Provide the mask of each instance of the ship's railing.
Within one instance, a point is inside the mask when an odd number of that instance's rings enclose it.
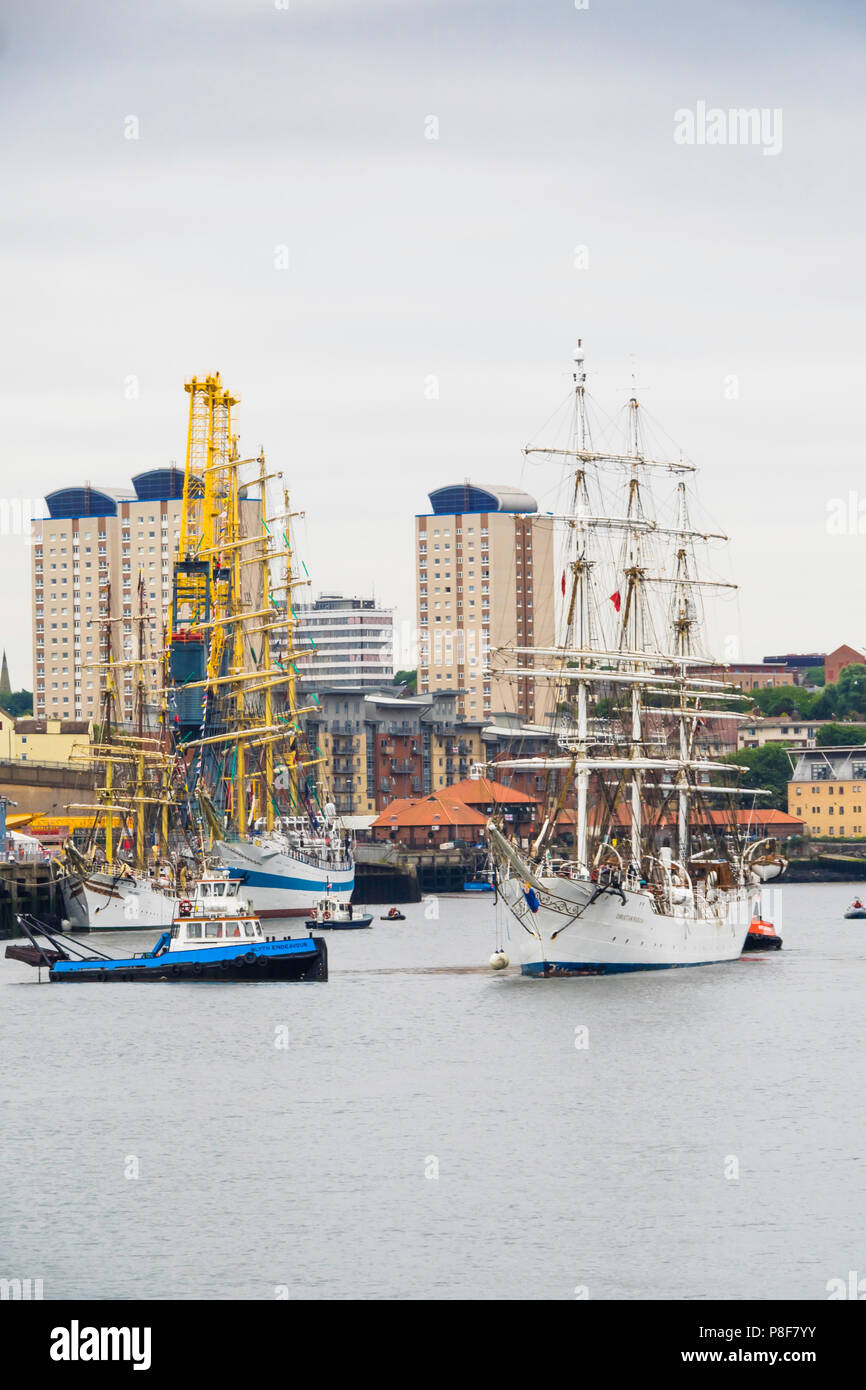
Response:
[[[341,870],[350,870],[353,866],[353,860],[336,854],[333,849],[329,850],[325,848],[319,853],[312,852],[299,848],[286,838],[286,845],[289,853],[300,862],[315,868]],[[231,842],[242,843],[241,837],[233,836],[228,838]]]
[[[351,869],[353,865],[352,859],[337,858],[329,855],[325,852],[319,855],[309,853],[290,846],[290,851],[293,857],[312,867],[343,870]]]

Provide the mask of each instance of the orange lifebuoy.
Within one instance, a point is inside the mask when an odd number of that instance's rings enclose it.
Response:
[[[187,899],[179,901],[179,915],[182,917],[188,917],[192,911],[192,902]]]
[[[326,910],[323,914],[323,920],[330,920],[331,916],[331,912]]]

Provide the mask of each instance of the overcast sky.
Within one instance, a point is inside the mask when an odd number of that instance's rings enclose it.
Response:
[[[414,0],[228,0],[45,0],[39,4],[2,4],[3,436],[2,636],[15,686],[32,684],[28,556],[12,504],[75,482],[125,486],[136,471],[184,458],[187,377],[216,370],[244,402],[237,419],[246,453],[263,446],[308,515],[304,540],[316,590],[370,591],[408,620],[413,613],[412,523],[430,488],[465,478],[522,485],[553,507],[556,477],[521,454],[568,391],[571,347],[583,337],[592,390],[609,413],[625,401],[633,371],[650,412],[700,467],[707,517],[733,537],[731,569],[742,588],[725,621],[744,657],[866,643],[863,250],[864,19],[853,4],[615,0]],[[675,112],[707,107],[781,110],[781,146],[675,142]],[[831,509],[853,492],[852,524]]]

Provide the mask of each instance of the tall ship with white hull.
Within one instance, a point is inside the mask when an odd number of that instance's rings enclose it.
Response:
[[[490,665],[495,675],[546,682],[555,688],[557,754],[547,757],[514,758],[491,765],[495,775],[505,768],[532,770],[547,781],[543,822],[528,847],[507,836],[505,825],[488,825],[498,896],[506,911],[511,945],[526,976],[586,975],[720,963],[739,957],[749,927],[756,886],[783,871],[784,861],[771,842],[750,841],[736,809],[739,798],[763,794],[737,787],[739,768],[704,751],[705,731],[715,720],[742,717],[743,697],[700,671],[714,664],[703,644],[705,594],[734,585],[703,577],[696,556],[727,537],[695,529],[690,522],[689,487],[696,469],[688,462],[664,460],[647,448],[642,413],[636,395],[627,404],[625,441],[613,450],[594,448],[587,407],[583,349],[575,353],[573,410],[567,447],[527,449],[564,460],[569,470],[569,503],[558,520],[565,540],[559,641],[551,649],[511,646],[494,652]],[[574,825],[573,846],[558,848],[565,820]]]

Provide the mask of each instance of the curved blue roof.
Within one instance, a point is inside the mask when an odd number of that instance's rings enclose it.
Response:
[[[87,485],[61,489],[46,495],[45,501],[51,518],[60,519],[107,516],[116,515],[119,496],[114,490],[97,489]]]
[[[466,482],[462,484],[446,486],[433,491],[428,495],[434,515],[446,515],[490,512],[537,513],[537,501],[523,490],[509,486],[493,485],[480,485]]]
[[[184,470],[173,465],[166,468],[149,470],[133,477],[132,481],[137,499],[143,501],[158,501],[179,500],[183,499],[184,477]]]

